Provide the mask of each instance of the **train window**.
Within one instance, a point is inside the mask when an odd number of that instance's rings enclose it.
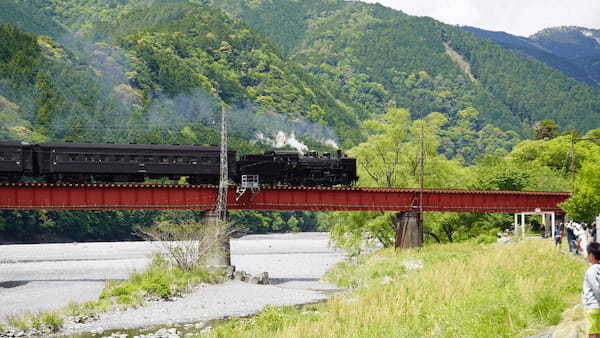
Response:
[[[161,156],[159,162],[162,164],[168,164],[169,162],[169,158],[166,156]]]
[[[0,153],[0,161],[7,160],[7,153],[1,152]]]
[[[183,157],[177,157],[176,159],[176,163],[181,164],[183,164],[185,161]]]

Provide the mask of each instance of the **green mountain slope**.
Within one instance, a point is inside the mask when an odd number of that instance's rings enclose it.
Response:
[[[54,38],[58,38],[68,31],[58,23],[33,6],[18,0],[4,0],[0,2],[0,24],[11,23],[23,31],[40,35],[46,35]]]
[[[381,84],[384,90],[401,106],[408,106],[415,112],[426,113],[432,110],[441,110],[449,104],[455,106],[449,113],[454,114],[462,108],[453,104],[457,100],[466,106],[471,105],[479,111],[483,121],[525,133],[523,124],[530,126],[542,119],[554,119],[565,129],[585,130],[598,126],[600,115],[600,92],[578,82],[543,64],[502,48],[494,43],[478,38],[456,27],[442,24],[432,19],[413,17],[382,6],[357,2],[308,0],[302,1],[279,0],[262,1],[226,0],[212,3],[226,9],[281,45],[292,58],[318,74],[324,74],[331,68],[344,74],[361,74],[370,82]],[[425,91],[401,88],[410,77],[423,70],[433,79],[438,79],[445,84],[433,84],[433,94],[444,92],[444,87],[449,87],[456,97],[438,104],[426,104],[439,101],[439,97]],[[452,61],[447,52],[450,48],[463,59]],[[473,81],[468,80],[470,76],[460,69],[469,65]],[[294,31],[275,27],[289,27]]]
[[[49,3],[39,0],[25,0],[74,29],[82,29],[90,35],[121,46],[133,56],[136,72],[131,84],[148,98],[156,92],[173,96],[199,85],[229,104],[255,103],[264,111],[282,112],[334,127],[343,139],[357,140],[356,118],[365,119],[390,107],[407,107],[416,117],[439,111],[450,119],[445,129],[455,134],[464,126],[464,116],[469,116],[468,125],[476,132],[492,130],[509,149],[512,137],[493,127],[515,131],[523,137],[530,137],[532,125],[543,119],[556,119],[562,130],[577,129],[581,131],[598,126],[600,114],[600,91],[581,84],[541,63],[474,36],[456,27],[445,25],[429,18],[418,18],[378,5],[337,0],[203,1],[149,0],[108,1],[86,0],[77,1],[57,0]],[[241,30],[253,31],[237,21],[218,15],[193,19],[185,11],[190,2],[211,3],[243,21],[273,42],[259,37],[257,48],[266,53],[259,55],[228,39],[230,35],[239,40]],[[448,155],[468,152],[471,159],[480,155],[484,148],[474,139],[464,144],[456,134],[447,140]],[[194,36],[193,30],[213,35],[233,48],[230,54],[226,45],[217,45],[205,36]],[[146,66],[161,58],[169,59],[173,69]],[[266,71],[255,67],[258,60],[267,60],[275,66]],[[190,21],[203,19],[206,27],[199,29]],[[231,29],[223,30],[221,22],[234,23]]]
[[[120,123],[108,124],[116,130],[125,130],[112,138],[141,141],[166,142],[165,136],[149,135],[147,124],[169,126],[176,130],[188,124],[196,124],[197,128],[187,141],[172,140],[177,143],[194,142],[211,142],[212,136],[198,138],[198,134],[206,135],[215,115],[220,101],[241,113],[235,114],[233,124],[239,128],[240,140],[252,140],[267,129],[264,120],[270,120],[272,129],[287,127],[310,146],[324,147],[313,142],[332,140],[347,145],[355,143],[359,137],[357,114],[365,115],[360,106],[355,104],[336,86],[324,86],[312,75],[302,68],[284,58],[278,48],[240,21],[230,18],[218,9],[182,2],[158,3],[146,9],[140,2],[135,5],[135,12],[117,8],[108,17],[119,16],[109,22],[101,20],[90,26],[89,36],[101,41],[94,43],[83,40],[63,48],[71,56],[57,62],[65,67],[76,67],[91,81],[96,82],[107,104],[111,103]],[[70,110],[60,108],[52,112],[46,127],[48,138],[70,138],[71,121],[77,118],[79,125],[94,128],[87,120],[97,120],[91,108],[66,116]],[[51,128],[58,119],[59,111],[64,115],[60,133]],[[338,138],[320,125],[332,128],[337,132]],[[88,9],[83,2],[73,7]],[[71,104],[73,100],[63,99],[60,103]],[[78,131],[90,140],[98,139]],[[80,87],[73,86],[77,93],[83,92]],[[180,122],[175,126],[168,125],[175,120]],[[69,99],[78,95],[68,94]],[[58,90],[58,96],[66,94]],[[28,119],[35,124],[35,118]]]
[[[40,37],[20,31],[11,25],[0,25],[0,100],[5,103],[0,105],[0,116],[4,122],[1,126],[1,131],[4,137],[36,141],[50,138],[54,139],[107,140],[115,136],[112,129],[106,128],[111,124],[118,125],[127,118],[124,108],[104,81],[100,81],[95,74],[96,68],[82,62],[78,57],[62,48],[60,44],[47,37]]]
[[[275,46],[241,22],[232,19],[217,9],[190,4],[177,3],[158,5],[122,16],[110,25],[99,25],[96,32],[106,38],[118,39],[122,47],[134,56],[135,75],[130,80],[147,93],[160,91],[170,96],[188,92],[192,88],[201,87],[229,104],[239,106],[258,105],[261,113],[275,113],[305,118],[310,121],[333,127],[344,140],[350,141],[358,136],[356,132],[357,120],[354,106],[337,87],[323,87],[316,78],[294,63],[286,61]]]

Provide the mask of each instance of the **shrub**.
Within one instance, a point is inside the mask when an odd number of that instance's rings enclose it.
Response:
[[[144,229],[139,231],[142,236],[148,240],[157,241],[162,248],[162,255],[173,265],[185,271],[190,271],[199,267],[205,266],[209,258],[222,249],[222,243],[229,240],[230,235],[235,231],[229,224],[204,224],[191,219],[174,222],[166,221],[158,222],[150,229]]]
[[[41,319],[44,324],[53,332],[55,332],[59,331],[62,327],[64,323],[64,320],[58,315],[54,313],[49,312],[43,314]]]
[[[8,325],[14,328],[24,331],[29,329],[29,325],[25,319],[15,316],[9,316],[7,320]]]

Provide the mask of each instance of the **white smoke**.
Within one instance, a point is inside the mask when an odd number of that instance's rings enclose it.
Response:
[[[323,143],[326,145],[328,145],[336,149],[339,149],[338,143],[334,140],[332,139],[328,139]]]
[[[310,150],[305,144],[298,140],[293,132],[288,135],[284,131],[278,131],[271,137],[266,136],[262,133],[257,133],[256,136],[257,140],[270,145],[276,148],[281,148],[287,146],[289,146],[295,149],[299,152],[304,152]]]

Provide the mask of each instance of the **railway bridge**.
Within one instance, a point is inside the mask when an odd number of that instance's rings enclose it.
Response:
[[[443,212],[496,212],[515,213],[515,230],[519,224],[524,229],[525,215],[533,213],[543,215],[544,224],[548,215],[554,231],[555,215],[564,213],[559,205],[570,197],[570,193],[557,192],[505,191],[488,191],[386,188],[266,186],[255,189],[240,190],[231,185],[228,196],[228,209],[296,211],[394,211],[399,212],[394,221],[396,229],[396,245],[400,247],[412,247],[422,243],[422,212],[430,211]],[[145,184],[57,184],[35,183],[2,183],[0,187],[0,209],[51,209],[74,210],[139,209],[180,209],[210,211],[214,209],[217,201],[218,186],[212,185]]]
[[[236,191],[236,186],[230,186],[228,200],[228,209],[299,211],[391,211],[407,212],[426,211],[451,212],[499,212],[520,213],[534,211],[564,213],[558,205],[570,197],[570,193],[555,192],[505,191],[488,191],[386,188],[264,186],[256,190]],[[188,209],[209,211],[215,208],[218,186],[212,185],[144,184],[57,184],[35,183],[1,183],[0,188],[0,209],[53,209],[76,210],[137,209]]]

